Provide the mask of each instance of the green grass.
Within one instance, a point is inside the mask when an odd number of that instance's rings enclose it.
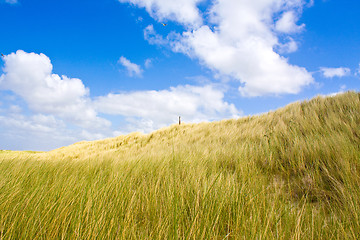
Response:
[[[276,111],[259,116],[209,123],[174,125],[147,135],[137,133],[94,142],[83,142],[48,152],[22,152],[0,151],[0,239],[250,239],[357,239],[360,234],[360,93],[348,92],[334,97],[318,97],[306,102],[297,102]]]

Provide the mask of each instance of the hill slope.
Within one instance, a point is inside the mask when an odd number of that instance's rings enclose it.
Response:
[[[356,238],[360,233],[360,94],[354,91],[332,97],[318,97],[308,101],[294,103],[275,111],[263,115],[209,123],[174,125],[146,135],[137,133],[99,141],[83,142],[44,153],[10,152],[0,152],[0,239],[66,238],[71,239],[100,238],[119,239],[179,238],[183,239],[232,239],[247,238],[305,239]]]

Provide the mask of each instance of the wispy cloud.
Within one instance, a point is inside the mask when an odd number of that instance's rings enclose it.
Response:
[[[146,59],[144,64],[145,68],[149,68],[152,67],[153,63],[153,59],[147,58],[149,59]]]
[[[342,77],[347,76],[351,74],[351,70],[350,69],[345,67],[333,68],[321,67],[320,70],[324,77],[329,78],[338,77]]]
[[[341,85],[339,91],[337,92],[335,92],[324,95],[322,96],[327,96],[332,97],[336,96],[336,95],[344,93],[347,87],[345,86],[347,85]]]
[[[148,25],[144,30],[144,36],[145,40],[147,40],[150,44],[157,45],[164,45],[169,44],[169,40],[163,38],[161,35],[157,34],[155,30],[153,25]]]
[[[129,76],[133,77],[134,76],[141,77],[143,71],[140,66],[136,64],[131,62],[131,61],[126,58],[122,56],[121,56],[118,62],[120,64],[125,67],[127,71]]]
[[[358,67],[355,71],[355,76],[360,76],[360,63]]]
[[[17,4],[18,2],[18,0],[5,0],[6,3],[11,4]]]

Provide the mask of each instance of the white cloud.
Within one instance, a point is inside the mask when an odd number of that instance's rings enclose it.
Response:
[[[26,116],[17,111],[12,113],[10,108],[8,112],[3,112],[0,116],[0,143],[1,149],[20,150],[31,150],[46,151],[72,144],[75,142],[85,140],[94,140],[106,137],[107,136],[112,136],[112,132],[95,132],[81,128],[70,128],[65,121],[59,119],[52,115],[38,114]]]
[[[339,94],[340,94],[344,93],[347,87],[345,86],[347,85],[341,85],[339,90],[340,91],[331,93],[324,95],[321,96],[328,97],[333,97]]]
[[[290,36],[284,44],[279,44],[277,48],[279,52],[279,53],[283,54],[281,53],[292,53],[297,51],[298,49],[298,45]]]
[[[329,78],[338,77],[342,77],[347,76],[351,74],[351,70],[349,68],[341,67],[337,68],[333,68],[321,67],[320,70],[322,73],[324,77]]]
[[[296,33],[304,29],[304,25],[296,25],[303,7],[307,4],[302,0],[256,0],[250,1],[228,0],[217,1],[213,0],[210,8],[205,11],[204,16],[211,25],[202,24],[184,25],[189,29],[181,34],[171,33],[166,37],[157,34],[151,24],[144,31],[145,38],[150,44],[169,45],[176,52],[181,52],[199,60],[205,66],[213,70],[215,74],[233,78],[240,83],[239,91],[244,96],[276,95],[285,93],[296,94],[304,87],[314,82],[312,75],[304,68],[289,63],[288,59],[279,54],[297,51],[297,42],[286,34]],[[161,14],[162,17],[184,23],[176,18],[167,17],[172,14],[180,14],[181,10],[162,8],[166,13]],[[150,3],[146,0],[137,0],[135,5],[143,7]],[[159,19],[158,11],[152,11],[146,8],[155,19]],[[161,4],[162,0],[151,0],[152,4]],[[195,8],[198,1],[193,0],[191,5]],[[280,39],[287,39],[286,43],[281,43]],[[280,20],[275,17],[281,15]],[[276,48],[280,53],[275,52]]]
[[[126,3],[130,3],[139,7],[146,9],[152,17],[159,21],[163,21],[163,20],[167,19],[179,22],[185,25],[200,25],[202,21],[199,11],[196,6],[199,3],[205,0],[175,0],[177,1],[171,0],[119,0],[119,2]]]
[[[282,17],[275,23],[275,28],[278,32],[287,33],[294,33],[302,31],[305,27],[305,24],[301,24],[300,26],[296,25],[296,23],[298,20],[298,18],[294,11],[288,11],[284,13],[283,13]]]
[[[17,52],[4,57],[5,62],[4,73],[1,77],[0,85],[0,89],[9,90],[21,97],[26,101],[30,109],[37,113],[54,115],[82,127],[89,128],[105,128],[110,126],[110,122],[104,119],[98,117],[96,111],[91,107],[89,95],[89,90],[85,87],[80,79],[70,78],[52,73],[52,65],[49,58],[43,54],[27,53],[19,49]]]
[[[340,87],[340,91],[344,92],[346,90],[347,86],[345,85],[341,85]]]
[[[126,58],[122,56],[121,56],[118,62],[120,64],[126,68],[129,75],[130,76],[132,77],[133,76],[141,77],[142,75],[142,71],[143,71],[140,66],[136,64],[131,62],[131,61]]]
[[[11,105],[8,110],[10,113],[18,113],[22,112],[22,108],[20,106],[16,105]]]
[[[38,150],[49,150],[83,140],[93,140],[108,137],[112,137],[120,133],[128,133],[132,131],[149,132],[176,122],[179,114],[185,122],[194,122],[218,120],[225,118],[239,117],[241,113],[234,105],[224,101],[224,92],[220,87],[212,85],[198,86],[184,86],[172,87],[168,90],[150,91],[143,91],[115,94],[109,94],[92,100],[89,95],[89,91],[80,79],[70,78],[52,73],[52,65],[49,58],[43,54],[27,53],[20,50],[4,57],[4,74],[0,76],[0,90],[8,90],[10,95],[1,99],[5,100],[0,109],[0,146],[4,149],[23,150],[27,149]],[[98,113],[110,114],[120,116],[122,124],[118,129],[111,128],[111,122],[103,118],[98,117]]]
[[[32,116],[28,117],[24,116],[19,113],[10,115],[11,117],[6,118],[2,116],[1,120],[4,125],[10,128],[16,129],[20,131],[21,130],[25,130],[28,132],[47,133],[52,134],[50,133],[56,132],[56,130],[64,128],[66,126],[65,123],[61,120],[56,119],[54,116],[50,115],[36,114]]]
[[[18,2],[18,0],[5,0],[6,3],[13,4],[17,4]]]
[[[70,144],[77,140],[65,127],[65,123],[62,121],[57,119],[53,116],[40,114],[36,114],[32,116],[25,116],[17,112],[16,113],[9,111],[7,115],[0,115],[0,143],[1,149],[20,150],[49,150]]]
[[[165,39],[160,35],[155,32],[153,25],[148,25],[144,30],[144,36],[145,40],[147,40],[150,44],[157,45],[164,45],[169,43],[170,42],[166,39]]]
[[[149,68],[152,67],[153,63],[153,60],[151,59],[146,59],[144,64],[145,68]]]
[[[359,66],[355,71],[355,76],[360,76],[360,63]]]
[[[176,122],[178,116],[182,116],[182,119],[186,122],[197,122],[236,117],[240,116],[241,112],[237,110],[235,106],[224,101],[224,93],[211,85],[203,86],[193,86],[188,85],[184,86],[172,87],[168,90],[152,91],[139,91],[130,93],[110,94],[106,96],[100,97],[95,100],[95,104],[97,111],[108,114],[121,115],[127,117],[127,121],[132,124],[132,130],[148,132],[168,125]]]
[[[240,93],[244,96],[258,96],[271,94],[292,93],[298,93],[302,87],[311,83],[313,79],[311,75],[303,68],[289,64],[287,59],[274,52],[272,46],[268,40],[259,37],[244,35],[242,39],[238,38],[238,42],[232,42],[232,38],[227,39],[222,32],[213,32],[208,26],[204,26],[199,29],[190,33],[184,34],[183,43],[190,48],[191,53],[198,57],[203,64],[220,73],[234,78],[240,81],[244,86],[239,87]]]

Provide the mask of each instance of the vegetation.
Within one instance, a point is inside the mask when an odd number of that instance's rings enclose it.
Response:
[[[258,116],[209,123],[174,125],[147,135],[137,133],[99,141],[83,142],[44,153],[0,151],[0,239],[311,239],[356,239],[360,234],[360,95],[354,91],[332,97],[317,97],[309,101],[297,102],[276,111]]]

